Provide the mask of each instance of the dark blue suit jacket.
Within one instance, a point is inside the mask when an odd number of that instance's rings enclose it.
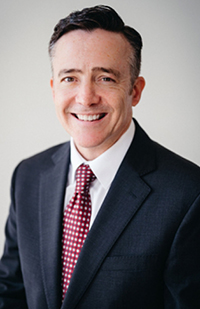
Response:
[[[136,122],[136,132],[134,140],[120,167],[81,251],[64,303],[61,305],[61,245],[63,205],[70,158],[69,143],[57,146],[24,161],[17,167],[13,176],[11,193],[12,201],[6,229],[6,242],[4,254],[0,264],[0,308],[56,309],[62,307],[68,309],[126,309],[130,308],[143,309],[185,309],[200,308],[200,168],[172,153],[151,140]]]

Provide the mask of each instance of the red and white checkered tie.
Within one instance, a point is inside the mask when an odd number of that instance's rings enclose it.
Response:
[[[71,277],[80,253],[82,247],[86,237],[89,230],[90,221],[91,213],[91,200],[89,192],[90,185],[92,181],[94,181],[96,177],[93,173],[88,165],[81,164],[76,172],[76,185],[75,192],[64,212],[63,223],[62,250],[62,299],[64,300],[65,295],[67,291]]]

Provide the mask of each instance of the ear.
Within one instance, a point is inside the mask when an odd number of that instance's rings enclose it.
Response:
[[[139,76],[136,80],[133,86],[132,93],[132,106],[136,106],[139,102],[141,97],[142,92],[145,86],[145,79],[143,77]]]
[[[55,97],[54,84],[53,78],[50,79],[50,84],[52,92],[53,100]]]

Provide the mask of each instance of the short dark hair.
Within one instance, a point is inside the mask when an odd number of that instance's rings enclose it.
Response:
[[[131,68],[131,82],[133,83],[138,76],[140,72],[141,63],[141,59],[142,39],[139,33],[134,29],[128,26],[126,26],[121,18],[114,9],[108,6],[100,5],[92,7],[88,8],[84,8],[83,10],[73,12],[65,18],[60,20],[55,27],[49,43],[49,54],[51,59],[53,56],[53,49],[56,42],[65,34],[69,32],[74,30],[81,29],[86,31],[90,31],[94,30],[98,28],[109,31],[123,34],[128,41],[132,47],[133,52],[133,56],[130,62]]]

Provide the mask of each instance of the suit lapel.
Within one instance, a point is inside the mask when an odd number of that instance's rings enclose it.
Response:
[[[147,197],[151,190],[147,184],[142,180],[141,176],[155,169],[155,157],[153,144],[136,122],[136,132],[134,140],[115,178],[104,202],[89,233],[82,249],[75,269],[63,304],[63,308],[75,308],[96,274],[107,255],[127,225],[141,206],[143,202]]]
[[[69,145],[65,144],[57,151],[48,163],[41,174],[40,179],[40,231],[41,265],[44,288],[48,306],[48,308],[59,308],[61,305],[61,247],[62,219],[64,199],[69,163]]]

